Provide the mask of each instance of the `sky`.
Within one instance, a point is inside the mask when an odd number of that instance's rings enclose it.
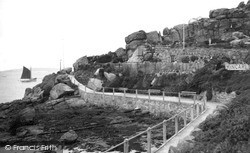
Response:
[[[147,32],[154,31],[158,31],[162,32],[165,27],[170,28],[179,24],[187,23],[193,18],[204,17],[208,17],[210,10],[221,8],[236,8],[241,1],[247,2],[247,0],[0,0],[0,71],[4,70],[21,68],[24,66],[35,68],[59,68],[60,64],[60,59],[64,59],[63,63],[64,67],[72,67],[73,63],[79,58],[83,56],[99,55],[114,51],[120,47],[125,48],[125,37],[130,34],[136,31],[143,30]]]

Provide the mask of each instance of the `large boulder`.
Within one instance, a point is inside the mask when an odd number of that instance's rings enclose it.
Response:
[[[87,86],[91,89],[97,91],[101,90],[102,88],[103,81],[99,79],[95,78],[90,78],[88,83]]]
[[[219,9],[212,10],[209,12],[209,16],[210,18],[223,19],[227,18],[228,12],[229,14],[229,9],[225,8],[223,8]]]
[[[157,31],[154,31],[147,33],[147,42],[153,44],[161,43],[162,41],[161,36]]]
[[[85,105],[87,103],[81,98],[69,98],[71,99],[67,99],[66,102],[67,103],[69,107],[80,107]]]
[[[163,36],[166,35],[170,35],[170,30],[167,26],[166,28],[164,28],[163,32]]]
[[[110,73],[104,72],[104,75],[108,81],[112,82],[116,77],[116,75],[112,73]]]
[[[135,32],[131,34],[126,37],[125,36],[125,40],[126,44],[128,44],[133,41],[136,40],[145,40],[147,37],[145,31],[141,30],[137,32]]]
[[[88,65],[89,61],[88,63],[88,59],[87,56],[84,56],[80,58],[73,64],[74,70],[75,71],[77,71],[83,68],[87,65]]]
[[[43,90],[39,87],[34,87],[33,89],[29,88],[26,88],[25,93],[23,99],[24,100],[28,100],[35,101],[44,97],[43,96],[44,91],[41,91]]]
[[[78,136],[75,131],[71,130],[69,130],[69,131],[65,133],[61,136],[60,141],[68,143],[72,143],[76,141],[78,137]]]
[[[51,99],[57,99],[65,95],[73,94],[74,92],[74,90],[72,88],[65,84],[61,83],[60,83],[56,85],[55,85],[50,92],[50,95]]]
[[[55,84],[62,83],[63,83],[69,86],[72,86],[72,83],[68,75],[66,74],[60,74],[62,75],[58,75],[55,80]]]
[[[40,87],[43,92],[44,90],[43,95],[45,97],[49,96],[51,89],[54,87],[55,83],[55,79],[57,76],[58,75],[54,73],[52,74],[46,75],[43,79],[41,84],[39,84],[33,88]]]
[[[138,46],[145,44],[145,40],[135,40],[126,45],[126,50],[130,50],[134,51]]]
[[[240,39],[244,38],[244,33],[243,32],[239,32],[237,31],[232,33],[232,37],[234,37],[236,39]]]
[[[125,49],[121,48],[118,48],[115,52],[118,58],[119,57],[123,57],[126,53]]]

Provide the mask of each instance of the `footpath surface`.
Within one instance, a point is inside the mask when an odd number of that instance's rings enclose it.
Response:
[[[221,104],[213,102],[207,102],[206,105],[207,110],[206,111],[187,126],[179,133],[165,144],[164,144],[159,148],[156,150],[152,150],[153,152],[160,153],[168,153],[169,151],[170,146],[176,147],[178,143],[184,139],[185,137],[189,136],[196,127],[205,120],[207,116],[211,114],[216,110],[217,106],[224,105],[222,104]],[[94,91],[78,82],[73,76],[70,76],[71,80],[74,84],[78,85],[79,89],[80,90],[84,92],[87,91],[85,92],[93,93]],[[176,97],[165,96],[164,99],[165,101],[169,101],[179,103],[179,99],[180,98]],[[181,98],[181,103],[192,104],[194,104],[194,100],[192,99],[185,98]],[[163,96],[151,96],[150,95],[150,99],[155,100],[163,100]],[[138,94],[137,97],[140,98],[147,99],[149,98],[148,95],[146,95]],[[126,97],[136,97],[136,95],[134,94],[126,93]],[[115,92],[114,95],[119,96],[117,95],[123,96],[124,94],[125,93]],[[109,95],[113,95],[113,93],[105,93],[104,94]],[[202,103],[201,101],[197,100],[196,103]],[[96,93],[103,94],[103,93],[101,92],[94,92]]]

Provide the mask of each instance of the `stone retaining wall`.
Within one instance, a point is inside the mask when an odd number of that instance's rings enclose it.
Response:
[[[185,108],[187,108],[191,105],[186,104],[173,102],[169,101],[153,100],[140,98],[136,98],[128,97],[114,95],[107,95],[100,93],[86,93],[82,91],[80,93],[82,98],[87,102],[93,103],[99,105],[111,105],[121,107],[119,108],[132,109],[139,108],[143,110],[148,111],[156,115],[165,114],[175,114],[182,111]]]

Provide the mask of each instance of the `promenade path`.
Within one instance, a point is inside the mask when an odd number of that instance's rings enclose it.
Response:
[[[223,104],[212,102],[206,102],[206,106],[207,110],[203,114],[198,117],[181,131],[176,136],[169,140],[159,148],[155,150],[152,150],[152,152],[159,153],[168,153],[170,146],[176,147],[178,143],[191,134],[194,129],[201,123],[205,120],[207,116],[211,114],[216,110],[217,106],[223,105]],[[70,76],[71,81],[75,84],[78,85],[79,90],[86,92],[93,93],[94,91],[78,82],[74,77],[75,76]],[[178,97],[166,96],[164,98],[165,101],[169,101],[179,103],[179,99]],[[190,104],[190,105],[194,104],[194,101],[193,99],[185,98],[181,98],[181,103],[183,103]],[[163,96],[158,96],[152,95],[151,94],[150,99],[155,100],[163,100]],[[149,99],[148,95],[138,94],[137,93],[137,98]],[[135,94],[127,93],[126,92],[126,97],[136,97],[136,95]],[[115,92],[114,93],[114,94],[118,96],[118,95],[123,96],[124,94],[125,93]],[[199,103],[201,104],[204,102],[197,100],[196,99],[195,103]],[[104,94],[109,95],[113,95],[113,93],[111,93],[104,92]],[[94,92],[96,93],[103,94],[103,92]]]

